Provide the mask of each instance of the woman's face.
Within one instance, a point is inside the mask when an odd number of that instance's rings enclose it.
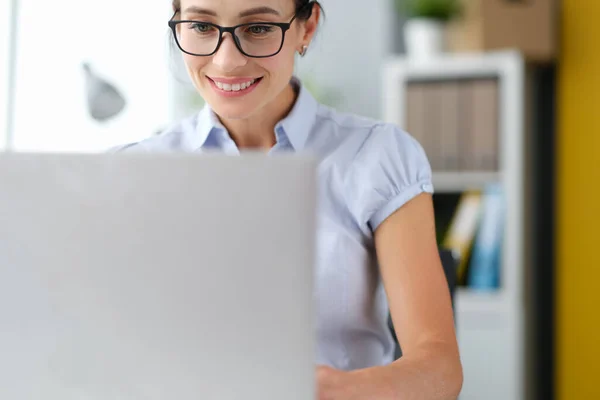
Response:
[[[253,58],[245,55],[237,48],[231,33],[224,33],[222,42],[217,52],[209,56],[195,56],[183,53],[184,61],[190,76],[196,88],[204,99],[220,117],[228,119],[241,119],[251,117],[266,105],[276,100],[288,85],[293,73],[295,53],[311,40],[317,25],[295,19],[289,30],[285,31],[285,39],[279,53],[271,57],[263,58]],[[214,50],[218,36],[218,30],[211,26],[202,23],[210,23],[226,27],[249,23],[271,22],[276,23],[288,23],[295,15],[295,0],[181,0],[181,15],[175,19],[195,21],[193,23],[177,24],[179,42],[184,50],[196,53],[209,53]],[[267,25],[262,26],[258,24],[237,29],[236,33],[245,52],[255,55],[266,55],[277,51],[281,43],[281,30]]]

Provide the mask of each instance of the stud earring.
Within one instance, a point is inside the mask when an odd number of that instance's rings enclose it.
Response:
[[[306,55],[308,48],[308,46],[307,45],[303,45],[302,49],[299,53],[301,57],[304,57]]]

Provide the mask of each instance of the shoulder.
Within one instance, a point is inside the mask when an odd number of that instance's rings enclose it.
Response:
[[[196,150],[194,141],[195,142],[198,120],[198,114],[196,114],[174,123],[156,135],[144,139],[136,142],[127,143],[112,147],[108,151],[113,153],[130,152],[165,152],[192,151]]]
[[[425,192],[433,193],[431,168],[426,154],[420,143],[411,135],[394,124],[351,114],[342,113],[326,108],[320,108],[317,117],[315,131],[330,139],[329,148],[323,164],[324,170],[339,176],[347,207],[360,225],[369,230],[374,229],[388,216],[418,194]]]
[[[325,106],[320,106],[318,111],[313,130],[313,140],[327,139],[330,148],[341,150],[347,154],[346,160],[348,163],[347,167],[358,168],[370,164],[385,162],[399,163],[407,167],[429,167],[427,157],[422,146],[413,136],[396,125],[391,123],[350,113],[340,112]],[[387,154],[388,160],[384,159]]]

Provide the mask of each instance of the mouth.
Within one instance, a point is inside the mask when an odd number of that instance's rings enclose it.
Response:
[[[255,89],[258,84],[262,81],[263,77],[255,78],[226,79],[211,78],[207,76],[208,81],[216,92],[224,96],[230,97],[241,96],[249,93]]]

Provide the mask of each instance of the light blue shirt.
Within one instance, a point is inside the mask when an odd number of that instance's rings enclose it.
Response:
[[[375,256],[373,232],[384,220],[408,201],[423,192],[433,193],[431,168],[423,149],[417,141],[396,126],[353,115],[341,113],[318,103],[295,77],[291,82],[300,90],[297,100],[290,114],[275,126],[276,144],[269,152],[273,153],[287,151],[310,152],[319,156],[319,211],[317,239],[317,262],[315,274],[317,303],[316,329],[317,341],[317,363],[344,370],[350,370],[388,364],[393,361],[394,343],[387,324],[389,311]],[[147,151],[151,152],[174,151],[198,153],[214,149],[231,154],[239,154],[238,147],[207,105],[199,113],[176,124],[160,135],[135,143],[120,147],[119,151]]]

